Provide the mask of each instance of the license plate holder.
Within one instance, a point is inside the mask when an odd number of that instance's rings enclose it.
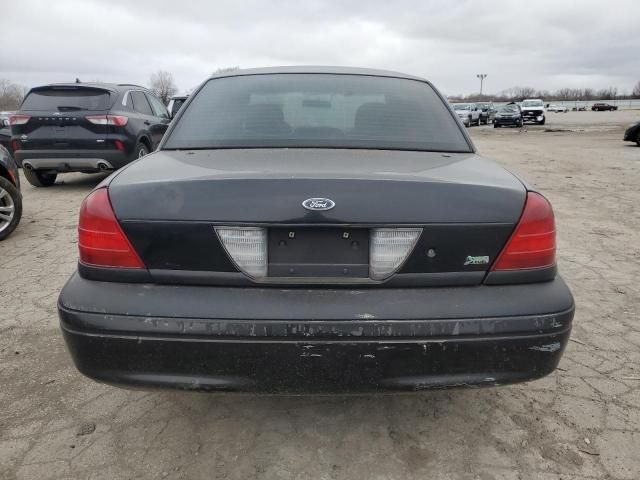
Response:
[[[269,254],[268,273],[269,277],[300,277],[369,278],[369,230],[364,228],[307,228],[270,228],[268,232],[268,250]]]

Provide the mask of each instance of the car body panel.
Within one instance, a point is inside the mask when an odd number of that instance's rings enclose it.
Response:
[[[446,154],[426,152],[344,149],[224,149],[213,151],[161,151],[154,153],[148,162],[133,164],[126,169],[126,175],[115,175],[109,186],[116,215],[121,220],[164,220],[263,223],[286,223],[306,221],[310,223],[452,223],[515,222],[519,218],[525,191],[520,181],[497,164],[474,154]],[[336,208],[325,212],[310,212],[302,208],[301,203],[312,196],[324,196],[336,201]],[[278,202],[268,201],[279,191]],[[375,191],[365,187],[376,184]],[[382,191],[387,198],[379,198]],[[399,201],[406,207],[398,208]]]
[[[4,146],[0,146],[0,175],[8,179],[20,190],[20,178],[19,173],[18,166],[14,159],[8,150]]]
[[[640,122],[638,122],[629,126],[625,131],[623,139],[625,141],[636,142],[640,147]]]

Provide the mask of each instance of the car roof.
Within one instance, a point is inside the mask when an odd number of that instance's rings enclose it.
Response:
[[[30,90],[35,90],[44,89],[52,87],[79,87],[98,88],[108,90],[114,92],[118,92],[131,89],[132,88],[148,91],[146,87],[134,84],[120,83],[89,82],[74,82],[72,83],[53,83],[34,87]]]
[[[225,77],[268,74],[295,73],[334,74],[342,74],[378,76],[400,78],[417,80],[430,83],[425,78],[394,71],[367,68],[353,67],[330,66],[310,65],[308,66],[284,66],[244,69],[240,69],[221,72],[212,75],[210,79]]]

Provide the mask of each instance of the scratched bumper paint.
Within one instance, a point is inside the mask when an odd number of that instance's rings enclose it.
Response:
[[[358,290],[298,289],[246,289],[92,282],[75,275],[61,292],[58,308],[63,334],[78,370],[100,382],[133,387],[293,394],[413,391],[434,388],[497,385],[537,379],[551,372],[557,365],[569,338],[574,312],[572,295],[561,279],[539,284],[443,288]]]

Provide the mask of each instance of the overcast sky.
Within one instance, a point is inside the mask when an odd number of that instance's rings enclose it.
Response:
[[[59,81],[96,80],[147,84],[151,73],[160,69],[171,71],[181,92],[195,87],[217,68],[312,64],[361,66],[396,70],[430,78],[445,94],[470,93],[480,90],[476,73],[487,73],[484,92],[497,92],[513,86],[530,86],[543,89],[616,86],[622,91],[629,91],[640,78],[640,36],[638,0],[470,0],[466,1],[446,0],[287,1],[91,0],[3,0],[0,21],[3,46],[0,52],[0,77],[28,86]]]

